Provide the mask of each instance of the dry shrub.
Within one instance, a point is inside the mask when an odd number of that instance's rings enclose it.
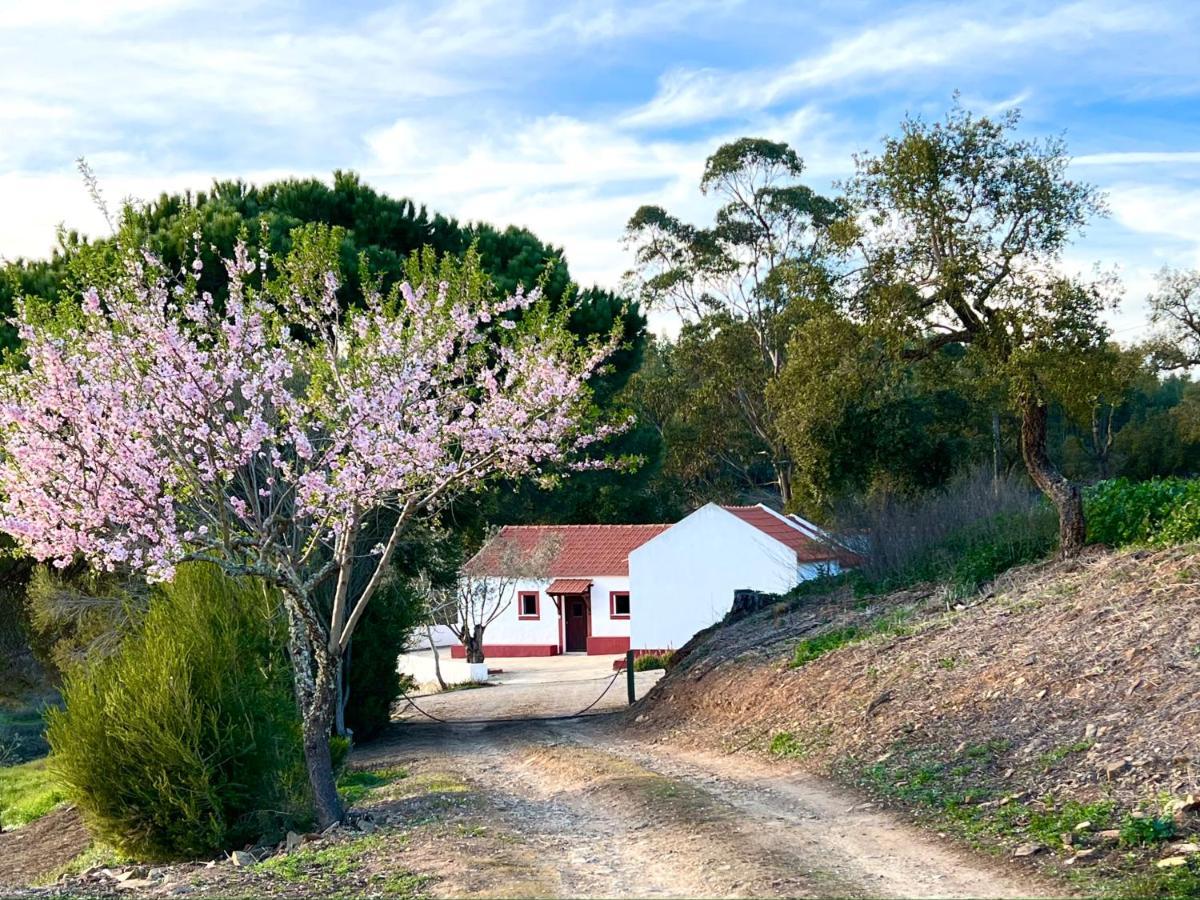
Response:
[[[927,580],[947,581],[968,589],[990,580],[1009,567],[1043,557],[1053,549],[1056,538],[1056,520],[1052,509],[1024,478],[1011,475],[995,480],[987,469],[979,468],[958,477],[941,489],[915,497],[885,494],[847,505],[838,514],[846,530],[857,533],[864,558],[861,574],[872,586],[880,588],[896,587]]]

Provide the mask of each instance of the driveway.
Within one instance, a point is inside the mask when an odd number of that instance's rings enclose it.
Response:
[[[448,721],[473,721],[570,716],[581,713],[610,712],[628,705],[626,675],[613,669],[613,664],[624,655],[591,656],[572,654],[543,657],[494,657],[486,661],[495,672],[486,686],[437,693],[434,680],[432,652],[425,649],[400,656],[399,670],[412,674],[423,687],[397,714],[400,720],[430,721],[430,717]],[[466,681],[466,663],[460,660],[450,660],[448,652],[440,652],[443,679],[450,685]],[[635,696],[642,697],[663,674],[662,670],[635,673]]]

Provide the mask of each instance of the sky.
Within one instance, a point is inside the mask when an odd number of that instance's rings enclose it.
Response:
[[[1200,1],[935,3],[726,0],[395,3],[149,0],[0,0],[0,258],[47,255],[60,223],[92,235],[107,232],[74,166],[86,156],[109,199],[152,199],[164,190],[203,189],[216,177],[257,181],[354,169],[375,188],[463,219],[525,226],[564,251],[576,280],[615,288],[632,261],[621,240],[625,223],[640,204],[655,203],[698,224],[711,217],[712,203],[697,190],[704,159],[722,142],[748,135],[786,141],[805,159],[807,183],[826,191],[852,172],[854,153],[871,152],[909,114],[937,119],[959,95],[964,106],[981,114],[1021,108],[1023,135],[1063,135],[1074,157],[1071,174],[1105,191],[1110,212],[1071,247],[1063,264],[1071,269],[1118,268],[1126,298],[1111,320],[1117,339],[1133,341],[1145,332],[1145,299],[1161,266],[1200,267]]]

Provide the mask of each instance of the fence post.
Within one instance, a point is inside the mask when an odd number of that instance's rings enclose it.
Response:
[[[626,666],[628,702],[631,706],[635,701],[635,683],[634,660],[634,651],[631,649],[626,652]]]

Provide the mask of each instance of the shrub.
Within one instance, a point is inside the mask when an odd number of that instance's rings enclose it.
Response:
[[[1102,482],[1088,489],[1085,501],[1089,540],[1114,546],[1137,544],[1167,545],[1200,540],[1200,480],[1177,478],[1154,479],[1138,483],[1120,478]]]
[[[93,835],[124,853],[143,859],[195,856],[238,845],[302,822],[309,807],[295,702],[274,599],[255,582],[233,580],[204,565],[181,566],[174,581],[154,591],[144,618],[113,654],[69,671],[64,686],[65,709],[49,713],[50,769],[81,809]]]
[[[422,618],[422,605],[415,590],[400,578],[389,578],[372,599],[350,644],[346,674],[349,694],[345,710],[345,720],[356,741],[371,739],[390,721],[391,709],[401,692],[402,678],[397,667],[399,657]]]
[[[646,671],[667,668],[673,654],[669,652],[661,654],[650,653],[635,657],[633,667],[636,672]]]
[[[1051,506],[1021,478],[1009,477],[996,483],[988,471],[980,469],[956,478],[944,488],[917,497],[881,496],[853,509],[844,509],[839,516],[847,530],[860,533],[865,562],[856,577],[860,589],[868,593],[890,590],[923,581],[947,582],[963,590],[973,590],[1010,567],[1042,558],[1052,551],[1057,541],[1057,521]]]

